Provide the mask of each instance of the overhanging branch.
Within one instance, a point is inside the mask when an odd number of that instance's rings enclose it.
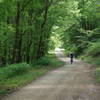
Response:
[[[26,1],[26,2],[22,7],[21,11],[23,11],[32,1],[33,0],[30,0]]]

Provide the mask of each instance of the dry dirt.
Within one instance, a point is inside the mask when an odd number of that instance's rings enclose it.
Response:
[[[92,71],[89,65],[82,62],[76,59],[72,65],[69,63],[69,59],[64,56],[61,51],[56,51],[56,55],[57,55],[59,59],[67,63],[62,67],[48,73],[44,76],[40,78],[35,81],[34,81],[30,84],[22,88],[18,91],[13,93],[6,97],[2,99],[4,100],[100,100],[100,86],[96,84],[94,80],[91,75]]]

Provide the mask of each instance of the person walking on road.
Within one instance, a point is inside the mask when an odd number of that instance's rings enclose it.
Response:
[[[73,62],[74,54],[72,52],[70,55],[70,63],[73,64]]]

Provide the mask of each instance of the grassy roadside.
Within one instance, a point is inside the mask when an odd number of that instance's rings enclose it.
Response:
[[[65,64],[64,63],[64,62],[58,60],[55,56],[56,55],[49,55],[43,58],[31,65],[25,63],[17,64],[10,65],[6,67],[0,69],[0,96],[7,94],[29,83],[36,79],[45,74],[49,71],[59,67]]]
[[[91,56],[87,56],[89,57],[84,57],[83,61],[84,59],[84,61],[89,63],[90,64],[91,64],[94,69],[94,73],[93,74],[97,83],[100,83],[100,57],[94,57],[94,58]]]
[[[82,60],[84,60],[93,66],[94,70],[94,74],[96,81],[96,82],[100,83],[100,40],[97,41],[93,43],[85,50],[83,55],[80,57],[84,59]]]

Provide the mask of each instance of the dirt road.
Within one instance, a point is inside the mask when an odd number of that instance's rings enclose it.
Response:
[[[61,60],[66,62],[65,66],[64,66],[60,68],[50,72],[46,75],[40,78],[28,85],[24,87],[18,91],[4,98],[3,100],[100,100],[100,91],[99,89],[100,87],[96,85],[94,80],[91,76],[91,71],[92,71],[88,65],[81,62],[82,61],[75,60],[74,64],[72,66],[69,62],[69,59],[64,56],[60,51],[56,51],[57,56],[58,56]]]

